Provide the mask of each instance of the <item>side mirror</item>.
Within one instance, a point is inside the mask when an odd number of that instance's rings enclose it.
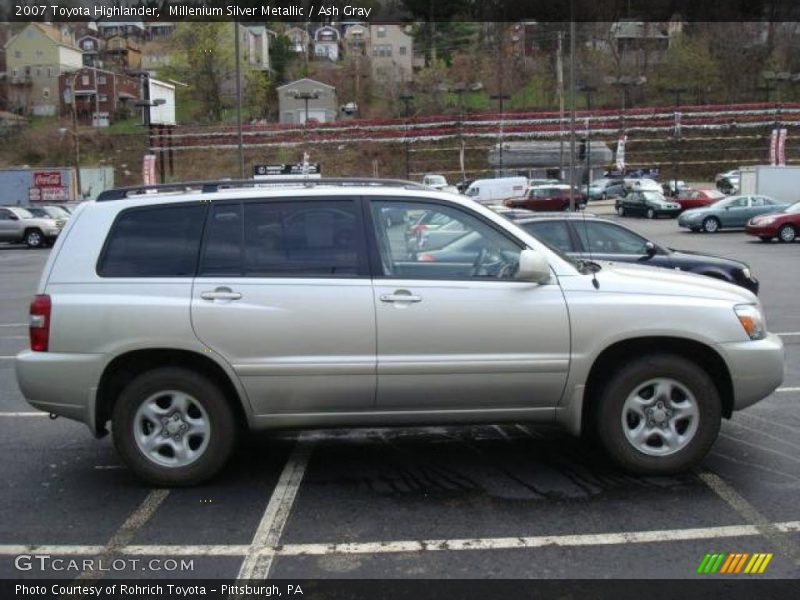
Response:
[[[655,244],[649,241],[645,243],[645,251],[647,255],[651,257],[655,255],[657,252],[657,248]]]
[[[519,259],[519,266],[517,275],[517,279],[539,283],[544,283],[550,279],[550,268],[546,258],[543,253],[530,249],[523,249],[520,254]]]

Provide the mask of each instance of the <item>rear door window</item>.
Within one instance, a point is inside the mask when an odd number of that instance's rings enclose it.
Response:
[[[186,204],[157,206],[129,209],[120,213],[111,229],[98,264],[97,273],[102,277],[194,277],[206,209],[205,204]]]
[[[563,221],[542,221],[525,223],[521,225],[524,229],[546,243],[564,252],[573,252],[574,250],[568,228],[567,223]]]
[[[351,200],[336,201],[283,201],[246,202],[242,204],[214,206],[210,217],[200,274],[204,276],[285,277],[353,277],[366,272],[367,267],[361,223],[355,202]]]

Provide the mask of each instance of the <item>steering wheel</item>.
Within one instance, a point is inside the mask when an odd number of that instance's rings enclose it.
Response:
[[[482,264],[486,257],[488,253],[485,247],[482,247],[473,263],[471,277],[478,277]]]

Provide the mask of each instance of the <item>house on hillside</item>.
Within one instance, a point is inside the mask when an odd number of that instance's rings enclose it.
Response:
[[[370,23],[369,28],[369,54],[371,61],[372,76],[377,80],[411,81],[413,72],[413,38],[406,30],[405,26],[387,23]]]
[[[76,33],[76,44],[81,51],[83,56],[83,65],[91,67],[103,67],[101,55],[105,49],[105,39],[97,32],[96,28],[91,29],[86,27],[79,29]]]
[[[326,59],[335,62],[339,60],[339,47],[341,36],[338,29],[328,24],[317,29],[314,33],[314,55],[316,59],[321,60]]]
[[[307,78],[303,78],[278,87],[277,89],[279,102],[279,122],[289,124],[302,124],[307,122],[328,122],[336,120],[338,113],[338,106],[336,88],[318,81]]]
[[[60,104],[58,80],[62,74],[75,71],[83,66],[83,56],[68,28],[37,22],[31,22],[5,44],[6,58],[8,105],[9,110],[25,114],[44,115],[55,115]]]
[[[307,53],[310,45],[310,35],[305,29],[298,27],[291,27],[285,31],[285,35],[289,39],[290,45],[290,50],[295,53],[300,54]]]
[[[344,51],[347,56],[362,55],[366,55],[369,42],[369,28],[361,23],[345,24],[345,30],[343,36]]]
[[[60,114],[67,115],[72,112],[72,105],[64,102],[64,98],[75,98],[75,108],[78,121],[84,124],[96,126],[112,122],[117,118],[124,118],[135,114],[135,104],[141,97],[141,84],[139,78],[107,70],[89,67],[84,67],[75,73],[61,74],[59,81]]]
[[[275,32],[262,25],[248,25],[239,27],[240,40],[242,51],[242,59],[252,68],[258,70],[271,71],[270,50],[271,42],[278,36]]]
[[[641,70],[664,61],[668,50],[674,37],[683,31],[683,22],[677,19],[667,22],[655,22],[624,20],[611,24],[611,35],[616,52],[620,59],[620,64],[627,67],[633,67]]]

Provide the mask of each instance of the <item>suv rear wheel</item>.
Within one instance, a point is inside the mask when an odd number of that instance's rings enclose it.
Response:
[[[603,446],[617,464],[628,471],[641,474],[666,474],[684,471],[702,460],[716,439],[721,423],[721,402],[715,385],[707,373],[691,362],[677,356],[663,354],[642,357],[619,369],[607,383],[600,394],[595,421],[597,435]]]
[[[121,393],[114,407],[112,418],[113,438],[118,451],[125,462],[138,476],[156,486],[179,486],[196,484],[208,479],[222,468],[233,451],[237,427],[232,409],[224,394],[215,383],[196,372],[182,368],[166,367],[146,372],[134,379]]]

